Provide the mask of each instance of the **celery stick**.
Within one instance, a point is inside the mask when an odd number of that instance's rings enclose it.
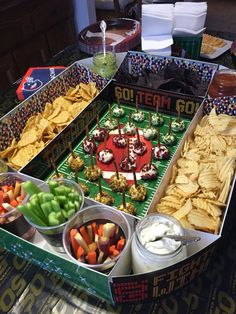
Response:
[[[32,212],[28,206],[21,205],[17,205],[19,206],[17,207],[20,212],[25,216],[33,223],[40,226],[47,226],[47,224],[43,223],[45,222],[40,219],[40,218],[35,215],[33,211]]]
[[[52,209],[51,202],[46,202],[41,204],[41,208],[45,216],[48,217],[49,214],[53,211]]]
[[[68,217],[68,219],[75,214],[75,210],[74,209],[70,209],[67,213]]]
[[[49,225],[51,226],[55,226],[60,224],[60,221],[58,220],[55,212],[51,212],[48,216]]]
[[[51,180],[47,182],[49,187],[50,192],[55,195],[54,190],[59,185],[57,181],[55,181]]]
[[[39,198],[40,198],[40,202],[43,203],[50,201],[54,199],[54,195],[51,193],[45,192],[41,192]]]
[[[55,195],[57,196],[62,195],[66,195],[66,191],[65,186],[59,186],[55,188],[54,191]]]
[[[56,218],[59,220],[60,224],[65,222],[66,221],[61,211],[56,213]]]
[[[31,210],[33,206],[34,210],[34,213],[37,214],[38,217],[45,222],[47,222],[47,215],[44,214],[44,212],[40,206],[38,200],[35,198],[29,202],[32,205]]]
[[[59,203],[55,200],[51,200],[50,204],[51,203],[52,210],[56,212],[60,212],[61,210]]]
[[[42,192],[40,188],[35,184],[31,181],[25,181],[27,182],[23,182],[22,185],[22,186],[26,193],[28,193],[31,197],[34,193],[35,194]]]

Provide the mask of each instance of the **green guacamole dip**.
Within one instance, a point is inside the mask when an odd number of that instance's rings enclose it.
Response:
[[[107,52],[105,55],[105,57],[103,53],[98,53],[94,55],[93,60],[93,71],[100,75],[107,78],[111,78],[113,76],[117,69],[117,66],[115,54],[114,54],[111,52]]]

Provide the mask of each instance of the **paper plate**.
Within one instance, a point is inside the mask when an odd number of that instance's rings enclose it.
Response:
[[[117,52],[125,52],[132,49],[140,44],[141,36],[141,27],[140,22],[132,19],[123,18],[114,19],[106,20],[107,27],[106,30],[106,47],[108,51],[112,51],[113,49]],[[88,54],[94,55],[92,54],[102,51],[102,33],[100,27],[100,22],[90,25],[84,29],[79,33],[78,41],[80,50]]]

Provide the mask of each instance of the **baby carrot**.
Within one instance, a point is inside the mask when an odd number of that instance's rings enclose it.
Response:
[[[95,265],[97,261],[97,259],[96,252],[94,251],[89,251],[87,255],[87,260],[89,265],[90,264]]]
[[[74,256],[78,255],[77,254],[77,252],[79,245],[75,239],[75,235],[79,232],[78,231],[77,229],[71,229],[70,232],[70,241],[72,249]]]

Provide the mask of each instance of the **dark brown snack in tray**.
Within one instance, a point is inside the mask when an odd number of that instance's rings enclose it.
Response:
[[[139,86],[143,86],[154,89],[158,89],[170,91],[185,94],[196,96],[204,96],[208,87],[208,82],[201,79],[197,71],[193,70],[189,68],[181,67],[173,60],[162,69],[157,72],[155,72],[150,69],[145,67],[141,70],[140,74],[131,74],[127,73],[123,70],[120,70],[117,76],[117,80],[123,82],[121,83],[134,84]]]

